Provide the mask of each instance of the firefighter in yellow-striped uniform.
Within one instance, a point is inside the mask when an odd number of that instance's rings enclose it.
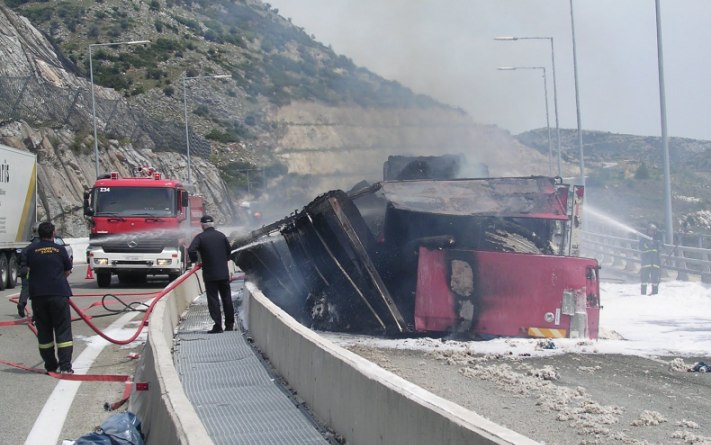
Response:
[[[639,245],[641,264],[640,274],[641,276],[641,294],[646,295],[648,287],[651,285],[651,290],[650,295],[654,295],[658,294],[661,275],[661,259],[660,254],[662,246],[661,235],[654,224],[650,224],[647,229],[646,236],[641,237]]]
[[[73,344],[69,298],[72,294],[67,278],[73,268],[65,248],[54,243],[55,227],[51,222],[44,222],[39,225],[37,230],[40,240],[28,247],[26,260],[29,271],[28,279],[30,300],[37,332],[39,351],[44,363],[46,371],[73,374],[72,363]]]

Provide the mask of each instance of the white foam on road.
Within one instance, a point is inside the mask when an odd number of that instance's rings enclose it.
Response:
[[[459,341],[425,337],[421,338],[391,339],[360,335],[327,332],[320,334],[343,347],[360,346],[391,349],[409,349],[431,351],[467,351],[474,354],[496,354],[524,356],[545,356],[568,353],[617,354],[650,357],[670,356],[687,357],[708,357],[711,350],[711,285],[695,282],[670,281],[661,283],[659,295],[640,295],[640,284],[601,283],[600,337],[596,340],[580,339],[553,339],[554,349],[540,348],[540,339],[518,338],[499,338],[487,341]]]

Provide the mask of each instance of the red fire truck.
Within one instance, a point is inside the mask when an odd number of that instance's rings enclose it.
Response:
[[[135,177],[121,177],[115,171],[97,180],[92,188],[84,193],[84,214],[90,218],[91,227],[87,258],[96,278],[98,286],[104,288],[110,286],[113,274],[117,275],[120,283],[145,280],[148,275],[167,275],[171,281],[186,271],[188,261],[187,248],[204,211],[202,197],[190,195],[181,182],[165,178],[153,168],[146,166],[138,169]]]

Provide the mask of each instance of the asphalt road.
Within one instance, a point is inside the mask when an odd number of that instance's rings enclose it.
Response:
[[[60,381],[47,375],[35,373],[0,364],[0,384],[2,388],[2,401],[0,405],[0,444],[61,444],[63,439],[72,440],[92,431],[113,413],[104,410],[104,404],[120,400],[124,389],[124,384],[115,382],[72,382]],[[97,335],[83,320],[73,322],[74,349],[73,360],[75,371],[84,371],[88,374],[114,374],[133,375],[138,361],[129,357],[131,353],[141,354],[144,342],[136,342],[127,346],[121,346],[110,343],[102,348]],[[72,300],[82,309],[101,301],[103,295],[111,293],[126,301],[131,299],[148,300],[168,284],[167,279],[150,281],[140,288],[119,285],[115,276],[109,289],[98,289],[95,280],[85,280],[86,265],[77,264],[69,280],[75,295]],[[38,352],[36,338],[26,325],[0,326],[0,358],[7,361],[42,369],[43,365]],[[110,334],[115,338],[123,340],[132,336],[143,316],[142,312],[114,314],[100,306],[86,310],[87,314],[96,317],[91,320],[102,331],[114,322],[128,323],[123,330]],[[18,320],[16,305],[7,299],[20,291],[19,286],[15,289],[0,292],[0,321]],[[108,307],[119,310],[124,307],[112,298],[107,298]],[[120,296],[124,293],[148,293],[142,296]],[[67,406],[68,412],[63,422],[62,417]],[[83,367],[91,359],[92,365]],[[41,415],[43,409],[52,410]],[[100,296],[81,296],[91,294]]]
[[[354,350],[374,362],[424,388],[530,437],[548,444],[711,444],[711,423],[707,420],[711,411],[711,374],[688,373],[670,368],[671,357],[654,360],[631,356],[570,354],[545,358],[526,358],[493,356],[467,357],[442,357],[422,351],[401,351],[364,348]],[[68,384],[46,375],[29,372],[0,364],[0,384],[2,388],[0,407],[0,444],[61,444],[63,439],[73,440],[93,430],[111,414],[104,410],[104,403],[120,400],[124,387],[122,383],[90,382]],[[24,325],[0,327],[0,359],[33,367],[42,367],[34,334]],[[144,299],[148,299],[167,285],[167,280],[150,281],[143,289],[119,286],[115,278],[110,289],[99,290],[94,280],[84,280],[85,265],[78,264],[70,279],[76,304],[83,308],[101,300],[98,296],[86,297],[79,294],[119,294],[146,292]],[[129,347],[110,344],[100,350],[87,374],[133,374],[137,363],[128,354],[142,352],[143,344],[138,343]],[[96,334],[81,320],[73,324],[75,369],[79,370],[78,359],[96,348]],[[143,313],[113,314],[92,319],[102,330],[126,316],[135,321],[111,336],[122,339],[132,336]],[[18,320],[15,305],[8,301],[9,296],[20,291],[0,291],[0,321]],[[91,316],[108,315],[108,311],[99,306],[87,311]],[[552,380],[541,378],[552,370],[558,375]],[[68,413],[63,421],[62,402],[66,402]],[[54,411],[40,415],[48,407]],[[696,358],[686,358],[688,364]]]

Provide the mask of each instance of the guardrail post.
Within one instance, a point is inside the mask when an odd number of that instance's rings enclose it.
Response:
[[[673,252],[674,260],[674,264],[677,268],[677,280],[684,281],[688,281],[689,279],[687,271],[687,266],[686,261],[683,260],[684,256],[684,251],[679,249],[679,245],[675,245]]]

